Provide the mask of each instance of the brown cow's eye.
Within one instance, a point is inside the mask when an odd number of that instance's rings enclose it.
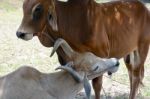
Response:
[[[53,18],[52,14],[49,14],[49,19],[48,17],[49,21]]]
[[[43,9],[42,5],[38,5],[35,9],[33,13],[33,20],[37,21],[38,20],[40,19],[42,15]]]

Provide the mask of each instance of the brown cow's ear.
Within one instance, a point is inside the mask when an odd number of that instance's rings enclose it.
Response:
[[[49,7],[48,16],[48,22],[50,26],[51,26],[54,31],[58,31],[57,21],[57,17],[55,7],[54,5]]]

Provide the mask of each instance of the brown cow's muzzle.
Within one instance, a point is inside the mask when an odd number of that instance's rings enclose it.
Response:
[[[35,34],[31,33],[25,33],[17,31],[16,34],[18,38],[25,40],[31,40]]]
[[[23,23],[22,22],[16,33],[16,35],[18,38],[28,41],[26,40],[31,40],[35,34],[34,33],[36,32],[35,29],[27,24]],[[23,22],[24,22],[24,21],[23,20]]]
[[[24,38],[25,37],[25,33],[20,32],[16,31],[18,32],[16,34],[18,38]]]

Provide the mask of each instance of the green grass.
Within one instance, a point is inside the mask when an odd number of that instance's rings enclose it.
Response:
[[[16,0],[12,2],[12,0],[1,0],[0,3],[0,10],[4,10],[8,12],[17,10],[21,5],[23,1],[21,0]]]
[[[17,9],[15,8],[11,5],[5,2],[1,2],[3,3],[0,3],[0,9],[8,11],[13,11]]]

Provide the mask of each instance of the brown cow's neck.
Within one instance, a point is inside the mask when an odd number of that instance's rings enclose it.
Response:
[[[68,59],[68,57],[67,57],[62,49],[63,48],[58,48],[57,52],[56,50],[58,57],[59,62],[61,65],[65,65],[67,63]],[[48,39],[51,39],[53,43],[59,38],[62,36],[58,34],[60,34],[57,30],[57,32],[52,31],[51,28],[47,28],[47,32],[46,36],[50,38]],[[52,33],[54,34],[51,34]]]
[[[88,10],[89,3],[84,1],[89,1],[87,0],[83,0],[83,2],[82,3],[78,3],[79,1],[72,0],[69,2],[70,1],[66,2],[61,2],[57,1],[56,4],[56,11],[58,18],[57,17],[58,21],[58,26],[59,32],[60,30],[62,34],[63,32],[62,38],[63,38],[67,41],[72,41],[81,45],[85,44],[85,42],[86,44],[89,39],[91,39],[92,35],[91,37],[91,30],[89,25],[88,20],[89,17],[87,17],[89,9]],[[75,47],[74,45],[77,45],[70,42],[69,43],[73,44],[70,46]],[[72,3],[72,2],[76,2],[77,3]],[[80,28],[82,27],[83,29]],[[80,21],[80,25],[79,23]],[[72,20],[73,19],[75,20]]]
[[[67,2],[61,2],[57,1],[56,4],[56,11],[58,18],[57,16],[58,22],[58,28],[60,32],[60,36],[62,32],[62,38],[66,40],[70,45],[73,49],[79,52],[86,52],[84,51],[96,52],[98,52],[94,54],[98,54],[99,52],[97,48],[96,47],[97,45],[93,43],[97,43],[93,40],[97,37],[95,36],[102,36],[96,34],[100,31],[98,31],[93,27],[97,27],[93,25],[98,24],[93,22],[98,22],[100,21],[103,23],[102,20],[104,19],[100,18],[99,18],[100,20],[96,20],[94,16],[95,16],[96,13],[100,14],[99,15],[98,17],[102,17],[101,12],[101,5],[96,3],[94,0],[90,0],[89,2],[83,2],[79,4],[77,0],[76,3],[71,3],[69,2],[74,2],[76,1],[72,1],[65,3]],[[107,57],[108,55],[108,51],[104,51],[104,53],[98,55],[104,57]],[[103,46],[105,47],[101,50],[106,50],[108,49],[107,46]],[[99,8],[98,11],[96,9],[97,6]],[[109,45],[107,44],[103,44],[102,46],[104,45]],[[105,42],[104,40],[103,42]],[[100,28],[101,30],[101,27]]]

